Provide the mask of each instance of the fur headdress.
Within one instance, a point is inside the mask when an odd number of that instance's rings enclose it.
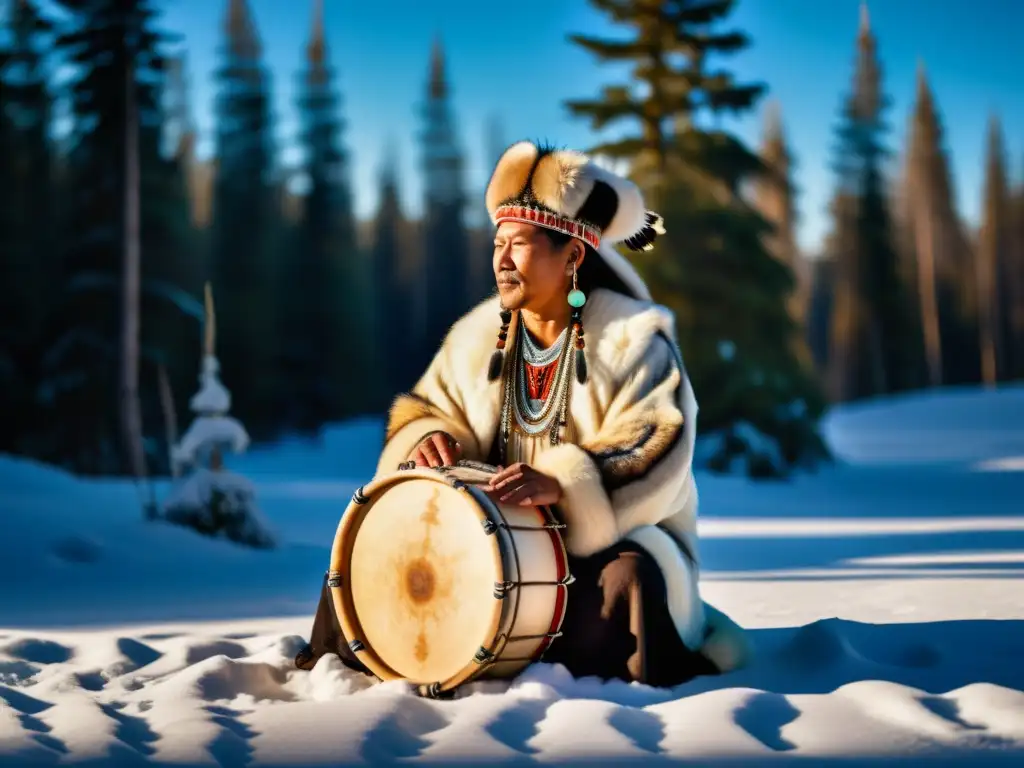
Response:
[[[633,267],[613,246],[620,242],[633,251],[650,250],[657,235],[665,233],[660,215],[646,209],[640,191],[631,181],[598,166],[584,154],[569,150],[555,150],[522,140],[508,148],[497,163],[486,192],[486,205],[492,222],[496,225],[504,221],[518,221],[548,228],[580,239],[592,248],[639,300],[650,300],[651,296],[645,283]]]

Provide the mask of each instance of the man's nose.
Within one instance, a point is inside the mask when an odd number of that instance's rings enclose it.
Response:
[[[515,270],[516,268],[515,264],[511,257],[511,246],[507,243],[499,247],[497,264],[500,271]]]

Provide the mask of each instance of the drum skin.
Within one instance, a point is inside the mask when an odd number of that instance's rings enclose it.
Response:
[[[441,469],[415,468],[383,476],[356,492],[339,525],[332,548],[329,585],[341,628],[360,661],[381,680],[399,679],[430,687],[435,692],[449,691],[477,677],[511,677],[540,657],[561,627],[569,580],[566,553],[559,533],[546,507],[494,504],[475,484],[484,484],[492,468],[479,465]]]

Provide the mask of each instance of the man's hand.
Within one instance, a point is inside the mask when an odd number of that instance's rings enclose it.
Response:
[[[455,438],[445,432],[435,432],[422,440],[408,457],[408,461],[415,461],[417,467],[430,467],[453,466],[462,454],[462,447]]]
[[[481,488],[493,498],[505,504],[516,504],[524,506],[544,506],[556,504],[561,500],[563,491],[557,479],[542,473],[523,463],[516,463],[506,468],[498,467],[498,471],[491,477],[488,485]]]

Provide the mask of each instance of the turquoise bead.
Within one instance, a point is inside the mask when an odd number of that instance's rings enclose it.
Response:
[[[567,298],[569,305],[575,308],[580,308],[585,304],[586,300],[585,294],[581,290],[575,289],[569,293]]]

